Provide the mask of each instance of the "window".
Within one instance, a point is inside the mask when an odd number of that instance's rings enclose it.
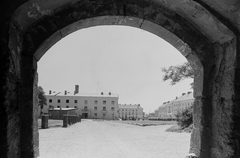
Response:
[[[103,104],[106,104],[106,101],[103,101]]]
[[[52,105],[49,105],[49,109],[53,108],[52,107]]]
[[[84,110],[87,110],[87,106],[84,106]]]
[[[52,103],[52,99],[49,99],[49,103]]]
[[[114,107],[111,107],[111,110],[114,111]]]
[[[94,104],[97,104],[99,102],[96,100],[95,99]]]
[[[115,102],[113,101],[111,101],[111,103],[113,106]]]
[[[77,108],[77,106],[74,106],[74,108]]]
[[[57,102],[60,103],[60,99],[59,98]]]
[[[106,107],[103,107],[103,111],[106,111]]]
[[[94,107],[94,110],[97,110],[97,107]]]
[[[66,108],[69,108],[69,106],[66,106]]]
[[[94,113],[94,116],[97,117],[97,113]]]
[[[57,108],[60,108],[60,106],[57,106]]]
[[[103,116],[104,117],[107,115],[104,113]]]
[[[84,104],[88,104],[88,101],[86,100],[84,100]]]
[[[69,103],[69,100],[67,98],[66,103]]]
[[[77,100],[74,100],[74,103],[77,103]]]

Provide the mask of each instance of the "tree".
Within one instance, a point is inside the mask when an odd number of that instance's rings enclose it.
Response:
[[[42,110],[45,105],[47,105],[47,99],[45,95],[45,93],[42,87],[40,86],[38,86],[38,106],[40,107],[41,111],[41,116],[42,114]]]
[[[183,129],[189,127],[192,123],[193,125],[193,107],[191,106],[187,108],[181,111],[182,110],[177,111],[177,114],[174,116],[176,116],[178,125]]]
[[[191,66],[190,63],[186,62],[181,65],[173,66],[168,67],[170,68],[162,68],[162,72],[164,72],[163,81],[170,80],[171,80],[171,85],[174,85],[187,78],[194,78],[194,71]],[[178,125],[183,129],[190,126],[193,122],[193,108],[192,106],[187,108],[182,111],[178,111],[176,115],[175,115],[177,119]],[[193,83],[191,83],[191,87],[193,87]]]
[[[164,73],[163,77],[163,81],[171,80],[171,85],[174,85],[179,82],[187,78],[194,78],[194,71],[191,66],[190,63],[186,62],[181,65],[171,66],[168,68],[162,68],[162,72]],[[191,86],[193,86],[193,83],[191,83]]]

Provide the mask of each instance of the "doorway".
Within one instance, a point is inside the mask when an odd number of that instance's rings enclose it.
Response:
[[[88,113],[82,113],[82,117],[83,119],[87,119],[88,117]]]

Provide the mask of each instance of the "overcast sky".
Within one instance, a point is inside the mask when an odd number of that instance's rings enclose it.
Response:
[[[76,84],[80,85],[80,93],[98,93],[102,92],[106,93],[111,92],[119,95],[119,104],[141,104],[146,113],[152,112],[158,108],[163,102],[171,100],[185,92],[192,91],[189,84],[192,82],[192,79],[185,80],[176,85],[171,86],[169,81],[163,83],[161,68],[181,64],[186,61],[185,57],[167,42],[155,35],[140,29],[123,26],[99,26],[80,30],[69,35],[55,44],[52,48],[48,50],[38,63],[39,83],[37,85],[42,86],[47,95],[50,89],[58,92],[66,90],[73,92]]]

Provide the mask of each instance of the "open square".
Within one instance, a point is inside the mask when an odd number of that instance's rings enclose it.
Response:
[[[91,158],[166,158],[164,157],[171,158],[185,157],[189,151],[190,137],[190,133],[181,133],[165,132],[166,129],[173,125],[144,126],[145,127],[123,123],[119,121],[99,121],[85,120],[80,123],[77,123],[67,128],[62,128],[58,126],[51,127],[45,130],[41,129],[39,130],[40,148],[40,158],[51,158],[55,157],[60,158],[69,158],[67,157],[76,158],[84,157]]]

